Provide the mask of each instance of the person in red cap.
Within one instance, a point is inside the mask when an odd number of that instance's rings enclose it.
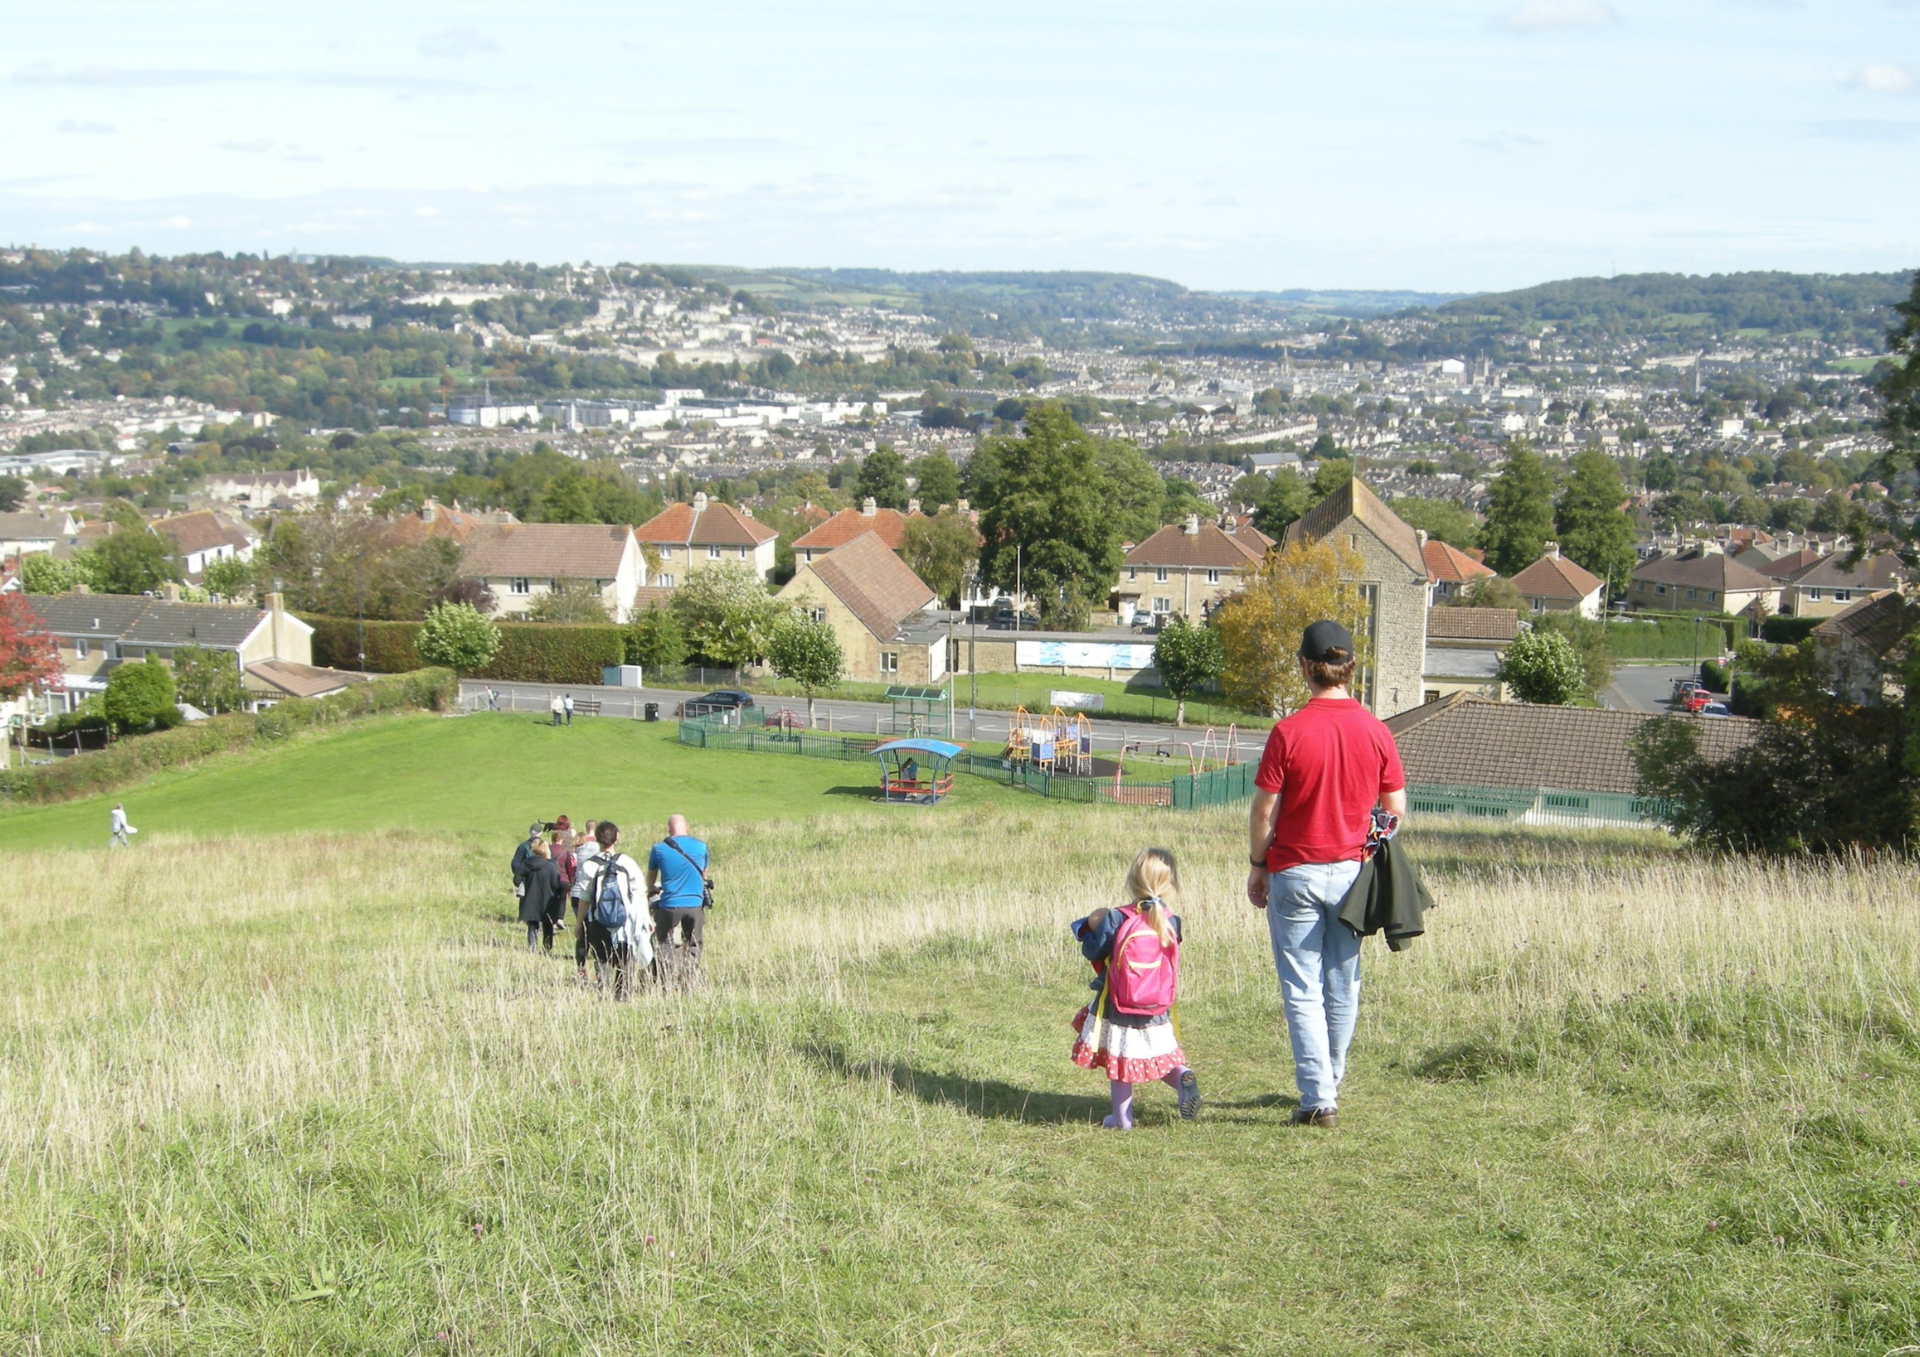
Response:
[[[1396,821],[1406,816],[1405,775],[1389,729],[1350,694],[1356,655],[1352,635],[1339,623],[1322,619],[1305,628],[1298,659],[1313,696],[1305,706],[1273,727],[1261,758],[1250,817],[1249,902],[1266,913],[1290,1036],[1300,1099],[1292,1124],[1331,1128],[1337,1124],[1338,1093],[1356,1021],[1360,988],[1359,939],[1336,918],[1361,867],[1376,807]]]

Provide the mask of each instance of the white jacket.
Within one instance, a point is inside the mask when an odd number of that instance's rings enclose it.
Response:
[[[579,858],[572,898],[585,902],[589,914],[604,870],[613,870],[627,913],[627,925],[615,933],[615,944],[636,948],[640,964],[651,964],[652,956],[650,919],[647,908],[643,869],[633,858],[617,849],[609,851],[596,847],[592,853]]]

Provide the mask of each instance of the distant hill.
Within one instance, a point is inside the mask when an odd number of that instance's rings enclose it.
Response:
[[[1281,291],[1226,292],[1219,294],[1273,305],[1305,314],[1363,318],[1414,309],[1435,308],[1472,294],[1454,293],[1429,293],[1407,290],[1290,289]]]
[[[1908,295],[1912,274],[1884,273],[1839,275],[1750,272],[1712,275],[1648,274],[1563,280],[1509,292],[1475,295],[1432,308],[1433,316],[1444,325],[1526,331],[1546,324],[1621,334],[1671,332],[1678,338],[1701,333],[1729,339],[1743,332],[1776,337],[1805,331],[1836,343],[1858,342],[1877,348],[1891,319],[1890,306]]]

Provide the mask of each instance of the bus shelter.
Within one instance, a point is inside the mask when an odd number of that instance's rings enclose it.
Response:
[[[882,698],[892,705],[892,733],[909,737],[924,736],[951,737],[953,733],[952,712],[949,693],[945,688],[926,686],[897,685],[888,687]]]

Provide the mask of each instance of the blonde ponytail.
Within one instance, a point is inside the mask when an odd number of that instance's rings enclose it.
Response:
[[[1125,885],[1127,903],[1138,907],[1142,919],[1149,924],[1164,947],[1174,942],[1168,899],[1179,891],[1177,866],[1173,854],[1164,848],[1150,847],[1140,851],[1132,863]]]

